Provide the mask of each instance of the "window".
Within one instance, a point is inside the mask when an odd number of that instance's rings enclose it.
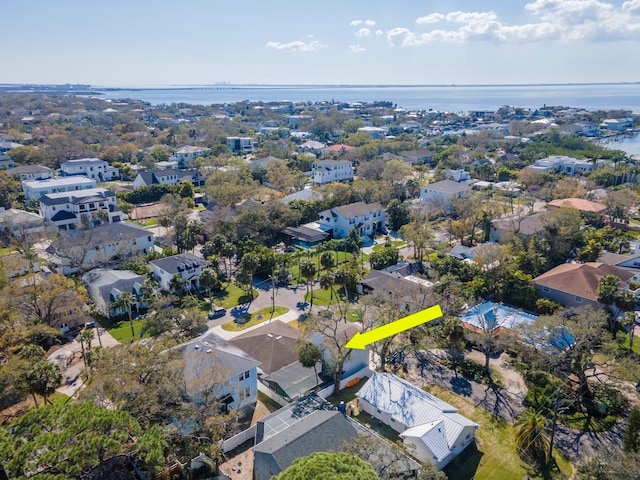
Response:
[[[250,387],[245,387],[247,388],[242,389],[239,394],[239,398],[241,401],[250,397],[251,395],[251,391]]]
[[[580,297],[576,295],[575,298],[575,302],[578,303],[582,303],[582,297]]]
[[[245,373],[240,374],[239,379],[241,381],[250,377],[250,371],[243,372]]]
[[[550,288],[546,286],[544,286],[543,289],[544,292],[549,292],[550,290]]]

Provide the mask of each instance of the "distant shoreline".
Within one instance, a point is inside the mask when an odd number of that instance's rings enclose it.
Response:
[[[12,83],[0,83],[0,91],[36,91],[40,90],[47,91],[77,91],[81,89],[85,91],[119,91],[126,90],[130,91],[149,90],[234,89],[249,89],[253,88],[270,89],[303,89],[314,88],[337,89],[364,88],[493,88],[516,87],[539,87],[604,86],[639,85],[640,81],[634,82],[588,82],[550,83],[516,83],[494,84],[271,84],[249,83],[236,84],[231,83],[195,84],[178,84],[143,86],[105,86],[85,84],[40,84],[30,83],[26,84]]]

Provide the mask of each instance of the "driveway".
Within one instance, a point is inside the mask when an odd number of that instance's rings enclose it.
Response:
[[[61,368],[63,375],[63,384],[55,390],[71,397],[75,395],[79,389],[83,387],[82,375],[84,367],[84,363],[82,357],[82,346],[76,337],[74,340],[64,345],[49,356],[48,361],[56,364]],[[117,340],[113,338],[109,332],[99,326],[96,321],[96,329],[92,343],[92,348],[100,345],[97,335],[99,333],[103,348],[108,348],[121,344]]]

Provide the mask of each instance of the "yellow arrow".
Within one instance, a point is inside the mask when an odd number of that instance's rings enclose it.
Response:
[[[415,327],[443,316],[440,306],[437,305],[402,318],[393,322],[363,333],[358,332],[346,343],[345,348],[364,349],[368,345],[372,343],[394,335],[401,332]]]

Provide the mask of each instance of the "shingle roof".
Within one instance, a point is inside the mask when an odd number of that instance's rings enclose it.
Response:
[[[621,282],[625,282],[633,277],[633,273],[621,268],[604,264],[599,262],[589,262],[584,264],[572,263],[567,263],[560,265],[545,273],[533,279],[534,284],[547,287],[594,301],[596,301],[598,296],[597,290],[600,279],[607,275],[613,275],[621,279]]]
[[[356,202],[353,203],[333,208],[332,210],[339,213],[346,218],[350,218],[356,216],[360,216],[380,210],[384,210],[384,208],[381,204],[377,202],[368,204],[364,202]]]
[[[429,191],[434,191],[447,194],[454,194],[470,190],[471,187],[468,185],[450,180],[449,179],[440,181],[427,185],[423,188]]]
[[[82,280],[87,284],[87,289],[92,298],[96,303],[100,303],[106,305],[110,303],[123,292],[135,294],[146,279],[146,275],[139,275],[134,272],[127,270],[93,269],[82,276]]]
[[[298,358],[296,353],[299,331],[278,320],[277,320],[232,339],[231,343],[246,352],[261,363],[261,370],[268,375],[280,369],[297,361]]]
[[[248,354],[220,337],[212,333],[202,336],[178,346],[176,349],[182,354],[182,358],[185,363],[184,374],[186,384],[190,394],[196,394],[196,389],[200,386],[198,380],[204,375],[210,375],[214,372],[222,369],[225,379],[231,378],[258,366],[261,363]]]
[[[192,265],[196,264],[200,266],[205,266],[210,263],[190,253],[186,252],[186,253],[179,254],[155,260],[148,262],[152,265],[154,265],[163,270],[171,274],[179,273],[180,268],[191,268]]]
[[[501,230],[509,232],[515,232],[516,230],[523,235],[533,235],[541,231],[544,227],[546,218],[549,214],[543,212],[521,218],[515,217],[505,217],[496,219],[491,222],[493,227],[497,230]]]
[[[6,175],[17,175],[25,173],[43,173],[53,171],[49,168],[44,166],[36,165],[25,165],[19,166],[5,170]]]
[[[585,199],[577,198],[567,198],[563,199],[555,200],[548,202],[547,206],[552,207],[567,207],[574,208],[578,210],[583,212],[596,213],[603,213],[606,209],[606,205],[596,202],[590,201]]]
[[[285,430],[271,437],[260,443],[253,448],[254,452],[270,454],[281,469],[285,469],[291,465],[295,459],[317,452],[336,451],[341,449],[343,442],[349,442],[357,437],[358,432],[352,422],[341,413],[337,411],[330,411],[320,410],[312,413],[289,427]]]
[[[92,189],[87,189],[68,192],[62,192],[47,194],[39,198],[39,201],[45,205],[54,205],[70,203],[76,204],[94,201],[95,202],[103,201],[110,197],[115,197],[114,193],[104,188],[90,188]]]

